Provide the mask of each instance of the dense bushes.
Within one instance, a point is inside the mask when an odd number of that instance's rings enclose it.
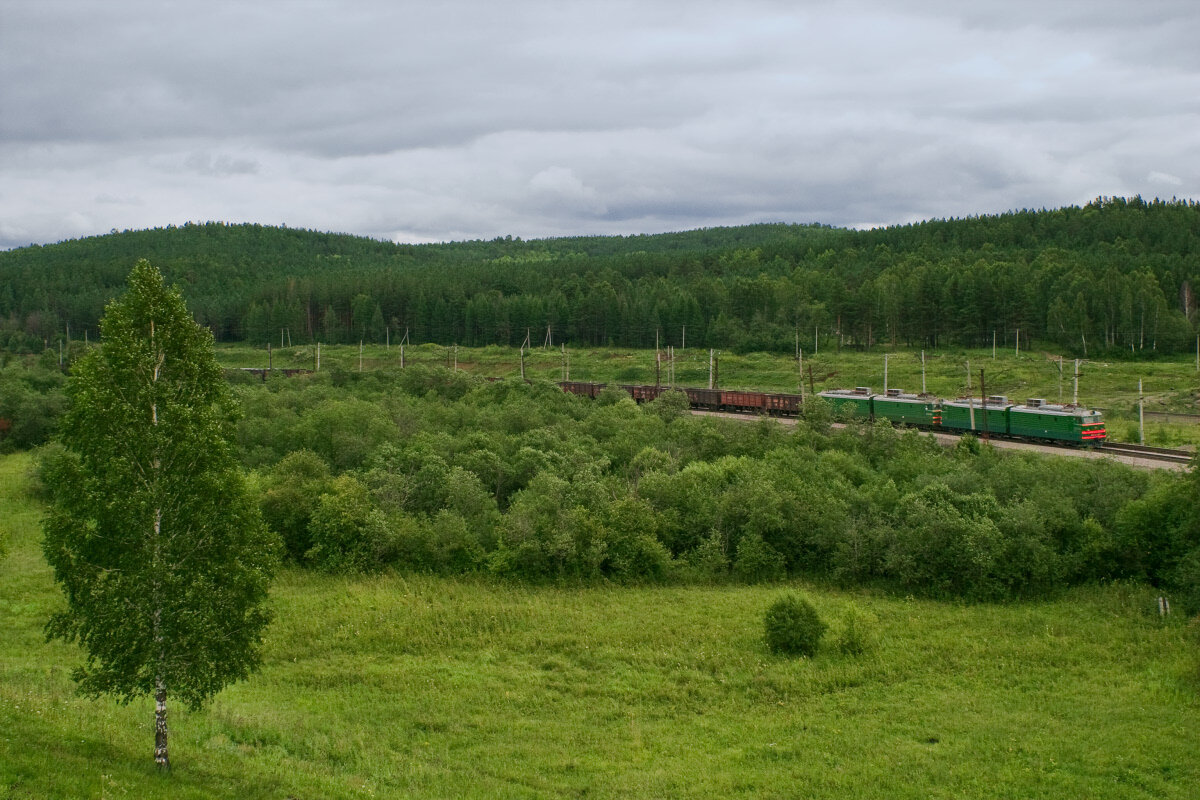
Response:
[[[794,575],[849,585],[871,584],[915,594],[990,600],[1043,594],[1065,585],[1096,579],[1144,578],[1182,592],[1199,572],[1193,483],[1092,461],[1006,455],[981,447],[940,448],[930,437],[877,425],[830,431],[821,426],[734,422],[679,414],[670,402],[641,407],[612,392],[595,402],[562,393],[552,384],[488,383],[437,370],[410,370],[391,375],[323,377],[240,386],[246,412],[241,429],[242,452],[261,471],[257,483],[264,515],[296,562],[330,570],[404,569],[448,573],[483,571],[515,579],[541,581],[771,581]]]
[[[0,365],[0,452],[32,447],[46,442],[57,428],[58,418],[66,409],[67,402],[63,390],[65,378],[56,361],[49,363],[43,361],[38,363],[24,364],[17,362]]]

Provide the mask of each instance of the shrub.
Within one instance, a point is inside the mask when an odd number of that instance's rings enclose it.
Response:
[[[837,651],[846,655],[858,656],[875,649],[878,645],[877,619],[869,612],[864,611],[851,604],[843,618],[835,639]]]
[[[322,571],[337,573],[369,572],[382,567],[382,555],[388,546],[389,536],[387,521],[383,514],[372,506],[367,487],[351,476],[342,476],[333,480],[329,492],[321,496],[311,518],[309,529],[312,545],[306,554],[306,560]]]
[[[793,594],[788,594],[775,601],[767,610],[764,621],[766,643],[770,651],[777,654],[806,656],[810,657],[816,654],[820,640],[827,627],[809,601]]]
[[[783,578],[786,572],[784,557],[762,539],[759,533],[755,532],[742,536],[737,546],[733,570],[739,579],[748,583],[774,581]]]

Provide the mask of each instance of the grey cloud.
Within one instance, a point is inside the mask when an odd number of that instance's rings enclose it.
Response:
[[[684,14],[676,3],[446,2],[181,3],[20,0],[6,4],[0,38],[0,245],[204,218],[289,224],[413,240],[633,232],[778,219],[843,224],[882,223],[1085,202],[1098,193],[1195,194],[1200,186],[1193,132],[1200,121],[1200,50],[1188,40],[1200,24],[1200,7],[1191,2],[1040,1],[982,4],[941,1],[691,3]]]
[[[260,168],[258,162],[252,159],[238,158],[225,154],[214,155],[210,153],[194,153],[185,159],[184,165],[189,170],[201,175],[215,177],[238,175],[252,175],[258,173]]]

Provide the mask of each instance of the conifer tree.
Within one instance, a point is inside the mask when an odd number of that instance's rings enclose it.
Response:
[[[169,769],[166,705],[169,692],[196,709],[229,682],[244,678],[259,664],[261,637],[270,617],[263,604],[279,550],[249,497],[228,439],[236,408],[214,357],[211,332],[194,323],[178,290],[166,287],[159,271],[143,260],[131,271],[126,294],[109,304],[101,324],[101,344],[74,365],[67,390],[72,406],[62,421],[60,438],[67,453],[46,467],[52,503],[45,524],[44,552],[66,596],[66,608],[50,618],[47,637],[79,642],[86,651],[86,662],[72,673],[80,692],[88,696],[115,695],[122,703],[150,693],[155,697],[155,761],[161,769]]]

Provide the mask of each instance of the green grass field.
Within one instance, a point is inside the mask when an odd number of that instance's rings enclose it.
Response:
[[[866,655],[852,658],[826,646],[813,661],[769,656],[761,640],[762,613],[785,587],[543,588],[395,575],[344,579],[286,570],[272,591],[275,614],[260,674],[223,692],[200,713],[172,707],[172,774],[158,775],[152,765],[152,702],[127,705],[75,697],[68,671],[81,657],[74,647],[43,642],[42,624],[61,601],[40,553],[39,506],[24,494],[30,456],[0,457],[0,523],[10,535],[11,551],[0,570],[0,798],[49,798],[681,797],[1048,798],[1192,797],[1200,779],[1200,755],[1193,737],[1200,707],[1200,643],[1182,619],[1159,620],[1149,591],[1122,585],[1076,590],[1055,601],[1006,605],[948,604],[802,588],[834,628],[852,604],[878,618],[879,645]]]
[[[1192,357],[1148,361],[1083,361],[1080,366],[1079,403],[1104,410],[1111,436],[1120,441],[1138,442],[1138,383],[1141,379],[1145,412],[1200,415],[1200,377]],[[1063,359],[1061,377],[1058,356],[1039,351],[1016,353],[1011,349],[997,351],[994,360],[991,350],[940,350],[925,353],[925,390],[945,398],[978,393],[981,368],[988,394],[1003,394],[1018,403],[1037,396],[1053,402],[1072,401],[1074,360]],[[707,350],[676,351],[673,373],[667,362],[655,368],[655,352],[591,348],[576,350],[568,347],[565,358],[562,349],[534,348],[526,354],[526,377],[558,381],[566,376],[579,381],[653,384],[659,382],[692,387],[709,385],[709,355]],[[884,389],[884,348],[869,353],[847,350],[804,355],[805,391],[868,385],[877,392]],[[796,359],[764,352],[740,355],[722,353],[717,358],[718,383],[721,387],[795,393],[799,391]],[[404,351],[405,365],[445,366],[485,376],[508,377],[520,375],[520,352],[507,347],[456,348],[437,345],[407,346]],[[900,350],[888,353],[886,386],[916,392],[922,389],[921,350]],[[1150,418],[1145,421],[1146,443],[1161,446],[1200,445],[1200,424]],[[237,345],[219,347],[217,357],[226,367],[265,367],[269,363],[266,350]],[[270,361],[275,368],[315,368],[317,348],[305,346],[274,349]],[[359,370],[359,346],[321,346],[321,369]],[[400,366],[400,346],[367,345],[362,350],[361,367],[365,370]]]

